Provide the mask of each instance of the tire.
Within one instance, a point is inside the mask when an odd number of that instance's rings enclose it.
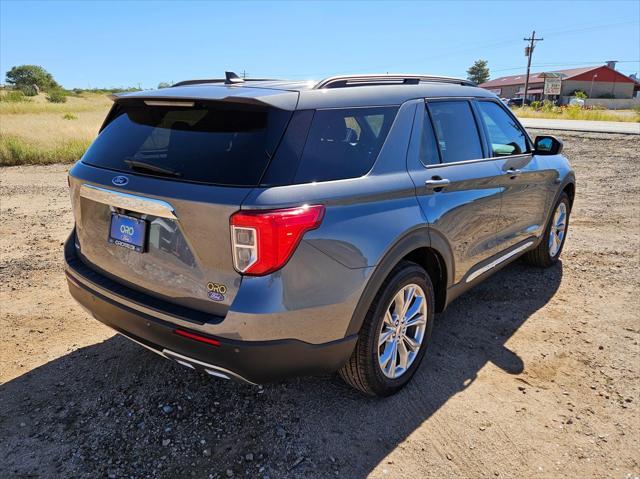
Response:
[[[414,262],[402,261],[393,270],[380,288],[366,315],[354,350],[349,360],[338,372],[345,382],[366,395],[383,397],[394,394],[408,383],[419,366],[429,343],[434,321],[435,297],[432,283],[426,271]],[[399,307],[394,298],[401,292],[403,298],[411,297],[411,290],[414,290],[413,303],[410,299],[403,330],[403,321],[398,320],[397,326],[393,326],[393,319],[398,317],[395,309]],[[414,351],[409,349],[411,339],[415,348],[420,336],[419,347]],[[418,302],[419,297],[425,298],[426,314],[422,308],[422,302]],[[378,346],[382,334],[388,338],[383,345]],[[381,365],[385,357],[389,358],[386,368]],[[396,350],[394,355],[393,348],[394,339],[396,343]],[[419,312],[411,317],[414,309]],[[397,367],[392,364],[392,360],[397,362]],[[420,317],[425,317],[423,325]],[[403,362],[407,367],[403,368]]]
[[[562,252],[568,231],[571,208],[571,205],[567,194],[563,192],[554,206],[553,212],[550,218],[541,241],[536,248],[526,253],[523,257],[525,261],[531,265],[544,268],[548,268],[557,262]],[[550,241],[556,230],[556,223],[558,211],[564,207],[564,215],[565,215],[563,232],[561,240],[557,243],[557,247],[552,247]],[[556,241],[558,237],[556,234]]]

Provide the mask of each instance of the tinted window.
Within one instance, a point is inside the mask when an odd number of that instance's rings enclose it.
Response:
[[[384,142],[397,111],[397,107],[375,107],[373,108],[361,108],[318,110],[314,115],[295,179],[295,183],[302,183],[359,177],[367,173],[373,165]]]
[[[478,103],[482,118],[486,126],[488,135],[492,150],[492,156],[504,156],[524,153],[528,150],[524,132],[519,128],[514,119],[509,116],[500,106],[492,102],[483,101]]]
[[[116,170],[159,176],[181,180],[227,185],[257,186],[292,113],[281,110],[224,104],[202,104],[189,107],[147,106],[137,103],[121,106],[120,112],[104,129],[83,157],[83,162]]]
[[[441,153],[443,162],[456,162],[483,158],[482,148],[476,125],[470,104],[466,101],[436,101],[428,104]]]
[[[425,165],[438,164],[440,161],[438,150],[438,146],[429,113],[425,111],[425,115],[422,134],[420,150],[420,160]]]

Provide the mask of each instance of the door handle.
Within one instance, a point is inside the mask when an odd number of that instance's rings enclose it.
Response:
[[[519,169],[511,168],[507,170],[506,170],[505,174],[509,176],[514,177],[518,176],[523,172]]]
[[[450,184],[450,180],[448,179],[443,179],[439,177],[433,177],[433,178],[425,181],[425,185],[427,188],[435,190],[435,191],[439,191]]]

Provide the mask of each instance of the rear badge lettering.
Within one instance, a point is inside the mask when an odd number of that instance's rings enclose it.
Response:
[[[208,282],[207,285],[207,294],[210,299],[214,301],[224,301],[225,297],[224,295],[227,293],[227,287],[223,284]]]

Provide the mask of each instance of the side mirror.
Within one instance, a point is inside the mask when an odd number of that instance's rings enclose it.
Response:
[[[536,136],[534,144],[534,154],[539,155],[556,155],[561,153],[563,149],[563,145],[562,141],[553,136]]]

